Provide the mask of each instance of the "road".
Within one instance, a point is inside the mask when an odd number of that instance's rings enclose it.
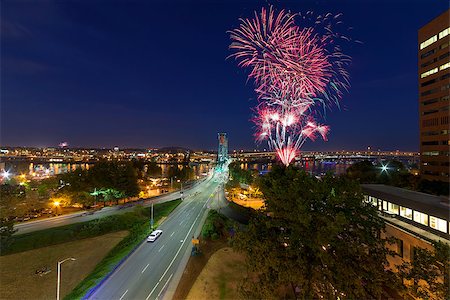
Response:
[[[192,247],[191,242],[193,232],[202,225],[202,220],[208,211],[207,204],[215,197],[218,186],[222,184],[223,176],[216,174],[192,189],[190,194],[185,199],[158,228],[163,230],[163,234],[153,243],[143,242],[123,263],[88,299],[117,299],[121,300],[130,299],[161,299],[171,280],[177,271],[183,256]]]
[[[119,206],[115,206],[111,207],[106,207],[91,214],[89,214],[85,211],[44,219],[22,223],[14,225],[14,229],[18,229],[15,233],[16,235],[23,234],[35,231],[77,223],[105,217],[111,215],[124,213],[133,210],[133,207],[122,208]],[[143,206],[149,206],[153,203],[161,203],[181,198],[180,191],[144,200]],[[182,191],[186,197],[197,190],[197,188],[203,181],[203,180]]]

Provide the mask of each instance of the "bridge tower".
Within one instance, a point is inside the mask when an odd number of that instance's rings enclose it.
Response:
[[[218,133],[219,146],[218,149],[217,164],[219,165],[223,165],[226,161],[228,158],[228,140],[226,134],[227,133]]]

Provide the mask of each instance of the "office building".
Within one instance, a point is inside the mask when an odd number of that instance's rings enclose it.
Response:
[[[421,161],[420,168],[422,178],[430,180],[436,180],[449,182],[449,149],[450,145],[449,124],[450,59],[450,49],[449,44],[450,40],[449,9],[442,14],[418,30],[418,65],[419,87],[419,112],[420,144]]]

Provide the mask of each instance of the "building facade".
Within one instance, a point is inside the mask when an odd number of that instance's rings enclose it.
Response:
[[[396,255],[388,256],[389,268],[396,273],[398,266],[405,262],[413,262],[416,250],[420,248],[433,251],[433,242],[440,241],[450,245],[450,199],[445,197],[441,197],[385,185],[377,184],[363,184],[362,188],[365,200],[375,206],[379,211],[380,215],[384,220],[386,225],[385,231],[381,236],[393,239],[394,243],[386,245],[388,248],[396,253]],[[412,284],[412,282],[403,282],[406,284]]]
[[[420,169],[422,178],[430,180],[436,180],[449,182],[449,150],[450,146],[449,123],[450,62],[450,49],[449,44],[450,40],[449,13],[448,10],[418,30],[418,65],[419,87],[419,112],[420,146],[421,160]]]

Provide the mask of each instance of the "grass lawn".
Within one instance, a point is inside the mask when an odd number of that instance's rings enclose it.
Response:
[[[66,295],[89,274],[90,274],[97,264],[124,238],[128,235],[128,231],[120,231],[107,234],[101,236],[79,240],[23,252],[0,257],[0,299],[56,299],[57,269],[57,261],[70,257],[76,258],[76,261],[67,261],[62,266],[61,279],[61,298]],[[46,266],[50,268],[51,272],[42,276],[36,275],[35,271]]]
[[[86,278],[80,283],[79,283],[71,293],[64,298],[67,299],[80,299],[93,288],[118,265],[121,260],[125,259],[128,254],[147,237],[150,232],[149,220],[148,219],[150,208],[143,209],[136,211],[136,215],[144,216],[144,221],[133,223],[130,229],[130,234],[112,249]],[[157,226],[181,203],[181,199],[154,205],[154,215],[155,225]]]
[[[196,280],[189,293],[186,298],[188,300],[211,299],[239,299],[241,298],[238,292],[238,287],[246,275],[245,259],[243,255],[235,252],[229,247],[226,247],[219,250],[212,255]]]

